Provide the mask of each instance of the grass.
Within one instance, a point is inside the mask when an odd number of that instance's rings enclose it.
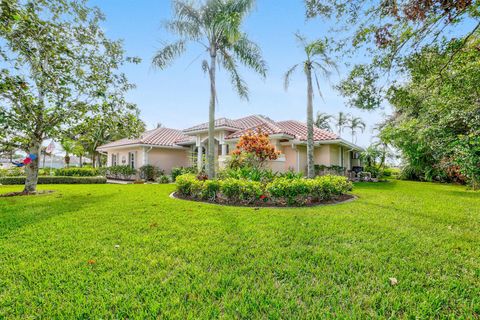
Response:
[[[383,184],[357,184],[353,192],[360,198],[353,202],[331,206],[289,209],[261,209],[230,207],[183,201],[167,197],[175,186],[167,185],[53,185],[40,188],[58,190],[52,194],[29,197],[0,198],[0,318],[223,318],[384,318],[480,318],[480,195],[458,186],[397,181]],[[0,193],[18,191],[18,187],[0,187]],[[398,285],[390,286],[389,277],[398,278]]]

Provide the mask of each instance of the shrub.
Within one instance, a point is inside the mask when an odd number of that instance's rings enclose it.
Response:
[[[220,191],[229,201],[233,202],[242,201],[240,202],[252,203],[260,198],[263,193],[261,182],[245,180],[241,179],[228,178],[220,182]]]
[[[79,177],[94,176],[98,176],[100,175],[97,169],[93,168],[81,168],[72,167],[68,168],[63,168],[57,169],[54,171],[54,175],[57,176],[72,176]],[[47,173],[50,170],[46,170]]]
[[[193,174],[182,174],[184,175],[177,176],[176,179],[176,184],[177,192],[178,192],[182,195],[187,196],[191,196],[192,194],[192,186],[197,180],[195,175]]]
[[[13,168],[7,169],[0,169],[0,177],[8,177],[13,176],[15,177],[24,175],[24,168],[14,167]]]
[[[194,167],[177,167],[172,169],[171,174],[172,181],[176,181],[176,178],[181,175],[190,173],[193,174],[197,173],[197,169]]]
[[[106,176],[110,178],[117,179],[129,180],[133,180],[136,173],[136,170],[127,165],[121,165],[117,166],[112,166],[107,168],[106,171]]]
[[[372,178],[380,178],[383,174],[383,170],[382,170],[376,166],[365,166],[364,171],[365,172],[370,172]]]
[[[282,177],[288,179],[298,179],[303,177],[304,176],[303,173],[299,172],[296,172],[292,169],[280,174],[279,173],[279,177]]]
[[[238,179],[242,179],[266,183],[272,181],[278,174],[269,169],[263,169],[252,167],[241,167],[233,169],[225,169],[219,173],[219,178],[222,179],[231,178]]]
[[[211,200],[215,200],[217,194],[220,190],[220,182],[217,180],[206,180],[208,181],[204,181],[202,191],[202,198],[204,199]]]
[[[166,175],[163,175],[159,176],[156,180],[157,183],[164,184],[170,183],[170,177]]]
[[[247,133],[240,137],[239,141],[236,146],[236,149],[232,152],[234,156],[239,156],[241,160],[242,155],[246,155],[245,161],[249,162],[249,166],[262,167],[266,160],[276,160],[281,152],[275,150],[275,148],[272,144],[267,133],[264,133],[260,130],[255,132],[251,130],[247,132]],[[241,161],[240,162],[239,166],[242,166]]]
[[[145,165],[139,168],[139,170],[140,178],[145,180],[146,181],[153,181],[160,176],[164,175],[164,171],[152,165]]]
[[[102,184],[106,183],[106,177],[82,177],[60,176],[38,176],[38,184]],[[25,177],[2,177],[0,180],[0,184],[9,185],[21,185],[25,184]]]

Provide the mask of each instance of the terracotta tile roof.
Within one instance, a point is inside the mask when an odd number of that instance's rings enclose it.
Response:
[[[292,136],[296,139],[302,141],[307,141],[307,128],[306,124],[301,122],[292,120],[287,121],[275,122],[265,122],[257,126],[249,128],[239,131],[233,133],[227,136],[226,139],[236,139],[240,137],[246,133],[250,130],[257,132],[259,130],[270,135],[277,134],[283,134]],[[333,133],[314,127],[314,141],[331,140],[339,139],[339,136]]]
[[[215,120],[215,127],[217,128],[222,127],[226,127],[231,128],[235,130],[240,130],[254,127],[266,122],[273,122],[272,120],[264,116],[258,115],[253,115],[234,120],[226,118],[220,118]],[[188,128],[183,130],[185,133],[197,131],[208,130],[208,122],[196,126]]]
[[[114,147],[124,146],[129,145],[140,144],[156,146],[176,146],[179,141],[185,142],[193,138],[186,135],[181,131],[176,129],[164,128],[156,128],[158,129],[150,130],[145,132],[138,138],[131,139],[127,138],[115,141],[98,147],[98,149],[104,149]]]
[[[306,141],[307,139],[307,127],[306,123],[301,122],[294,120],[289,120],[285,121],[276,122],[276,125],[280,127],[284,130],[288,132],[292,132],[297,140]],[[324,130],[318,128],[314,126],[314,140],[317,141],[332,140],[341,139],[337,134]]]

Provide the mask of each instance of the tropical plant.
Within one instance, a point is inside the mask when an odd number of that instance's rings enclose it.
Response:
[[[223,67],[230,75],[232,84],[241,98],[248,99],[248,89],[246,84],[239,74],[238,65],[240,63],[252,69],[264,77],[266,76],[266,63],[262,58],[260,48],[248,39],[247,35],[241,29],[241,24],[254,5],[254,0],[207,0],[197,7],[189,1],[173,0],[174,18],[164,24],[167,30],[179,37],[177,41],[166,45],[157,52],[152,61],[153,65],[161,69],[165,68],[176,58],[186,51],[188,43],[193,42],[200,44],[210,60],[202,60],[202,69],[209,74],[210,84],[210,97],[209,112],[207,173],[210,178],[215,178],[215,146],[214,134],[215,112],[217,95],[216,88],[216,76],[217,64]]]
[[[284,87],[286,91],[289,85],[291,76],[299,66],[301,66],[305,74],[307,81],[307,158],[307,177],[312,179],[315,175],[314,168],[314,140],[313,97],[313,78],[314,78],[320,97],[321,93],[318,77],[318,73],[320,73],[325,77],[329,77],[331,70],[336,68],[336,64],[329,56],[328,42],[325,40],[315,40],[309,43],[306,38],[299,34],[295,34],[296,38],[305,54],[305,60],[292,66],[286,73],[284,77]]]
[[[61,140],[60,144],[62,148],[65,153],[64,159],[66,167],[68,168],[70,164],[70,155],[74,153],[75,149],[75,142],[69,139],[65,139]]]
[[[350,130],[351,134],[352,143],[354,143],[356,142],[355,135],[357,134],[357,130],[359,130],[363,133],[366,127],[366,125],[364,121],[359,117],[353,117],[349,119],[347,124],[346,127]]]
[[[322,112],[317,112],[315,123],[316,126],[321,129],[328,131],[332,131],[330,121],[333,117],[332,115]]]
[[[275,150],[275,147],[271,143],[268,134],[264,133],[259,130],[258,132],[250,131],[241,136],[235,150],[231,153],[235,158],[230,162],[230,166],[237,159],[239,163],[238,167],[242,167],[248,164],[253,167],[258,168],[262,168],[267,160],[276,160],[281,152]]]
[[[351,115],[347,113],[340,111],[336,117],[335,118],[335,127],[336,125],[338,135],[340,136],[344,129],[348,124],[351,117]]]

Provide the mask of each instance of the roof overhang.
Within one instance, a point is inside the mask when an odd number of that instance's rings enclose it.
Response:
[[[345,146],[351,149],[351,150],[362,151],[365,149],[361,147],[347,141],[343,139],[334,139],[332,140],[327,140],[315,141],[314,144],[315,146],[326,145],[338,145]],[[292,140],[294,141],[280,143],[282,144],[280,145],[292,145],[290,144],[299,145],[307,145],[307,141],[303,140]]]
[[[287,139],[291,140],[294,139],[294,136],[287,134],[283,134],[284,133],[280,134],[270,134],[268,137],[271,139]],[[241,137],[235,138],[227,138],[226,136],[225,141],[230,142],[235,142],[239,140],[240,138]]]
[[[110,146],[102,147],[102,146],[97,148],[96,150],[100,152],[110,150],[116,150],[132,148],[141,147],[142,147],[165,149],[166,149],[188,150],[188,148],[179,145],[171,146],[154,145],[148,144],[126,144],[124,145],[113,146],[109,147]]]
[[[184,134],[188,135],[192,135],[202,133],[208,133],[208,128],[204,129],[192,130],[187,129],[182,131]],[[234,131],[244,130],[241,128],[239,128],[227,126],[220,126],[214,128],[214,131],[223,131],[221,130],[227,131],[231,131],[236,132]]]

